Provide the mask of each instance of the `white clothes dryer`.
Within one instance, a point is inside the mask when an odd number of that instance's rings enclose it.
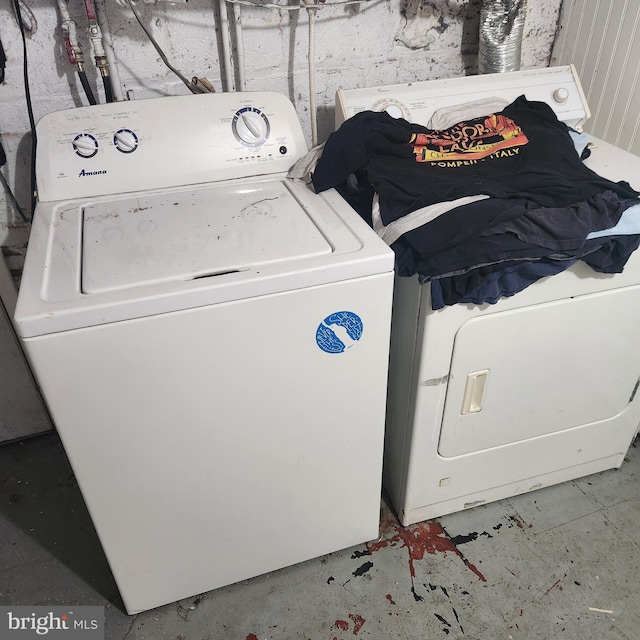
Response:
[[[128,612],[135,613],[372,539],[378,535],[385,405],[393,274],[393,253],[334,192],[319,198],[304,185],[286,179],[288,168],[308,151],[292,103],[275,93],[230,93],[162,98],[81,108],[49,114],[38,123],[38,201],[15,316],[16,324],[71,463]]]
[[[636,250],[620,275],[602,275],[579,263],[560,274],[542,279],[514,296],[483,307],[461,304],[432,311],[429,286],[420,286],[417,278],[396,278],[393,311],[384,483],[402,523],[407,525],[621,465],[640,423],[640,256]],[[392,115],[426,125],[436,109],[496,96],[510,101],[523,94],[529,99],[548,102],[560,119],[578,129],[590,114],[574,68],[570,66],[337,92],[336,124],[364,109],[386,110]],[[640,158],[592,137],[593,152],[585,164],[604,177],[640,188]]]

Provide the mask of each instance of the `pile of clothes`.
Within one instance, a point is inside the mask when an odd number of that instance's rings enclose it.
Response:
[[[457,303],[496,303],[501,297],[513,295],[539,279],[560,272],[581,259],[597,272],[620,273],[632,252],[640,245],[640,196],[627,182],[613,182],[596,174],[582,163],[589,153],[584,137],[560,122],[549,105],[521,97],[486,116],[486,106],[472,102],[461,111],[435,114],[438,128],[429,128],[392,117],[385,112],[364,111],[347,120],[326,142],[311,176],[316,193],[334,187],[395,251],[397,272],[404,277],[418,274],[422,283],[430,283],[433,309]]]

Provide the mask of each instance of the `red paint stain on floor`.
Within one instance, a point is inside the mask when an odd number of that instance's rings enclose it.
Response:
[[[349,618],[353,621],[354,624],[353,635],[357,635],[360,630],[365,623],[365,619],[358,614],[349,614]]]
[[[533,528],[533,524],[526,524],[518,517],[514,515],[510,515],[509,519],[516,524],[519,528],[524,530],[526,528]]]
[[[347,630],[349,626],[349,622],[342,620],[336,620],[334,623],[333,627],[343,630]]]
[[[255,634],[251,633],[247,635],[246,640],[259,640],[257,636]]]
[[[549,594],[553,589],[557,587],[559,591],[564,589],[559,585],[562,579],[558,579],[552,586],[547,589],[544,593],[545,596]]]
[[[403,546],[407,548],[409,555],[409,565],[411,577],[415,579],[415,562],[423,559],[426,553],[433,555],[437,553],[453,553],[458,556],[469,569],[478,576],[481,581],[486,582],[486,579],[476,566],[468,561],[456,546],[441,525],[435,520],[404,527],[393,518],[393,514],[382,518],[382,539],[366,545],[369,552],[373,553],[388,546]]]
[[[392,594],[387,594],[386,597],[390,604],[394,605],[396,604],[391,595]]]

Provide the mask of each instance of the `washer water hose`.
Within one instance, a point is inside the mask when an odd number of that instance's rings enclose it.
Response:
[[[90,105],[96,105],[97,101],[89,83],[86,73],[84,69],[84,65],[81,61],[76,63],[78,75],[82,86],[88,101]]]

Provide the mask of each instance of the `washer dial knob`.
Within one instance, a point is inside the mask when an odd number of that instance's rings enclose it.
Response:
[[[138,137],[131,129],[119,129],[114,135],[113,142],[117,149],[123,153],[131,153],[137,149],[138,145]]]
[[[76,136],[72,141],[72,145],[76,154],[83,158],[89,158],[95,156],[98,150],[98,140],[92,135],[87,133],[83,133]]]
[[[237,111],[233,117],[232,126],[234,135],[239,142],[246,146],[253,147],[257,147],[264,144],[270,133],[270,124],[267,118],[259,109],[251,107],[246,107]]]

